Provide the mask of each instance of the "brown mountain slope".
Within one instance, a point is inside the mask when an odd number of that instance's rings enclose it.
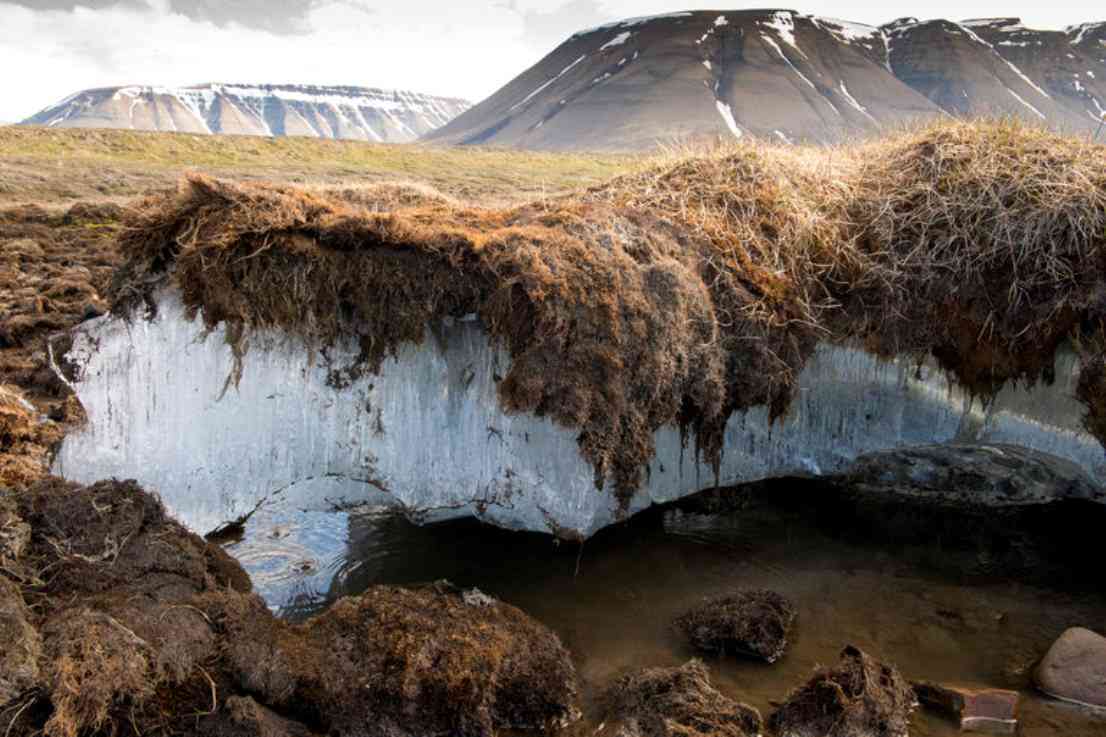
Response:
[[[1043,122],[1057,129],[1075,132],[1097,126],[1106,110],[1106,48],[1100,41],[1106,37],[1106,24],[1090,24],[1062,31],[1042,31],[1025,28],[1016,18],[971,20],[959,24],[941,20],[922,23],[907,19],[885,26],[894,74],[948,112],[957,116],[1010,115]]]
[[[790,11],[699,11],[623,22],[577,34],[491,97],[427,137],[457,143],[489,142],[535,148],[635,148],[674,138],[752,134],[788,140],[831,141],[917,116],[938,114],[936,105],[897,80],[887,68],[886,49],[880,29],[798,15]]]
[[[451,143],[484,143],[541,149],[639,149],[675,139],[752,135],[792,142],[835,142],[914,119],[938,116],[1008,115],[1080,132],[1097,126],[1098,105],[1106,105],[1106,24],[1088,24],[1063,31],[1030,31],[1011,19],[953,22],[904,19],[879,28],[779,10],[686,12],[624,21],[578,33],[495,94],[424,138]]]

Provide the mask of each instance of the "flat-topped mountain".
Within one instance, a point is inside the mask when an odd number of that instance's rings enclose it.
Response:
[[[1086,24],[1061,31],[1034,31],[1012,18],[963,22],[902,20],[878,27],[800,14],[792,10],[691,11],[629,20],[579,32],[483,102],[426,137],[453,143],[486,143],[545,149],[590,148],[636,149],[675,139],[752,134],[787,141],[835,142],[917,118],[939,116],[1010,115],[1038,121],[1066,130],[1093,130],[1106,108],[1106,23]]]
[[[55,127],[93,127],[186,132],[281,136],[288,135],[386,142],[409,142],[439,127],[470,107],[466,100],[429,96],[411,92],[355,87],[321,86],[207,84],[198,86],[173,88],[136,86],[96,89],[79,92],[27,119],[22,123]]]

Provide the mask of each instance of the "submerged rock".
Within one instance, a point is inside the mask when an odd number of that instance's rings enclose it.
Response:
[[[1082,628],[1071,628],[1063,633],[1040,662],[1035,673],[1035,682],[1042,691],[1049,695],[1063,700],[1094,707],[1106,707],[1106,638],[1090,630]]]
[[[29,589],[27,607],[13,586],[0,577],[0,630],[6,646],[0,657],[0,703],[34,686],[36,708],[19,711],[8,729],[13,737],[40,734],[56,737],[126,732],[243,737],[299,737],[313,733],[397,737],[442,734],[490,736],[497,729],[541,728],[566,721],[575,714],[576,676],[568,655],[554,634],[518,610],[489,597],[438,586],[414,590],[378,587],[359,597],[341,600],[324,614],[297,625],[276,619],[233,560],[168,517],[160,503],[132,482],[103,482],[87,488],[50,478],[15,496],[17,515],[30,527],[30,537],[17,563],[29,571],[49,571],[42,584]]]
[[[833,480],[861,492],[908,497],[934,504],[995,507],[1042,504],[1061,499],[1088,499],[1096,497],[1099,488],[1077,464],[1028,448],[1002,444],[974,444],[952,443],[880,451],[860,456],[848,471]]]
[[[1018,708],[1020,697],[1017,691],[921,682],[912,685],[920,703],[956,719],[963,731],[996,734],[1015,734],[1018,726]]]
[[[909,719],[915,703],[915,695],[909,684],[894,667],[881,663],[857,648],[850,646],[845,648],[836,667],[818,670],[808,683],[791,694],[786,701],[769,719],[769,725],[781,737],[856,737],[860,735],[878,735],[882,737],[907,737]]]
[[[707,600],[676,619],[674,624],[696,648],[710,653],[750,655],[771,663],[781,657],[788,644],[788,637],[796,615],[795,607],[787,598],[775,592],[766,590],[746,590]]]
[[[719,692],[711,685],[707,668],[699,660],[693,660],[680,667],[646,669],[621,677],[606,693],[606,716],[610,735],[614,737],[681,737],[693,735],[704,737],[757,737],[762,731],[762,722],[759,712],[752,707],[733,701]]]

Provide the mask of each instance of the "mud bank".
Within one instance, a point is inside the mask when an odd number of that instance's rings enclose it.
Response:
[[[656,453],[640,487],[625,507],[610,488],[597,490],[593,468],[581,455],[576,432],[538,415],[504,412],[496,388],[512,363],[505,349],[493,346],[479,320],[445,320],[434,325],[420,344],[405,344],[374,373],[335,382],[335,368],[354,363],[360,349],[349,342],[318,353],[276,330],[258,330],[250,335],[247,357],[240,361],[223,325],[209,331],[199,318],[190,318],[174,290],[158,292],[156,317],[129,321],[107,316],[80,326],[65,360],[77,370],[68,376],[90,420],[63,441],[53,466],[56,474],[80,482],[129,477],[158,492],[173,515],[203,534],[270,502],[307,510],[333,510],[360,503],[395,504],[420,522],[472,515],[504,528],[546,531],[565,537],[584,537],[652,504],[668,502],[715,485],[733,485],[777,476],[834,474],[844,471],[861,454],[898,447],[951,442],[1004,443],[1038,450],[1074,463],[1091,479],[1106,478],[1106,460],[1100,443],[1081,426],[1082,408],[1074,398],[1079,363],[1069,351],[1058,354],[1054,382],[1004,388],[990,401],[974,398],[931,361],[881,360],[860,349],[820,344],[796,380],[796,397],[783,416],[773,421],[766,406],[736,413],[726,422],[721,462],[715,467],[698,454],[695,442],[670,425],[655,432]],[[1071,484],[1057,493],[1106,500],[1097,483]]]

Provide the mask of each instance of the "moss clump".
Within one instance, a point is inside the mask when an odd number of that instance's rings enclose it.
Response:
[[[909,684],[894,667],[880,663],[859,649],[849,646],[843,650],[839,663],[835,667],[818,670],[808,683],[791,694],[786,701],[769,719],[769,727],[782,737],[855,737],[859,735],[885,737],[904,737],[908,734],[909,718],[915,704],[915,695]]]
[[[340,600],[326,612],[299,626],[265,617],[264,605],[255,597],[212,597],[201,604],[226,642],[225,664],[241,688],[278,710],[302,715],[309,723],[324,725],[328,731],[384,735],[449,733],[490,737],[500,729],[548,729],[572,720],[577,682],[572,663],[556,636],[517,609],[489,598],[472,599],[444,584],[415,589],[376,586],[357,596]]]
[[[783,655],[796,614],[794,605],[785,597],[775,592],[766,590],[745,590],[707,600],[676,619],[674,623],[694,647],[709,653],[746,655],[773,662]]]
[[[711,685],[707,668],[699,660],[693,660],[678,668],[652,668],[629,674],[619,679],[608,691],[605,697],[606,720],[615,722],[615,737],[757,737],[762,731],[761,717],[754,708],[735,702],[721,694]]]

